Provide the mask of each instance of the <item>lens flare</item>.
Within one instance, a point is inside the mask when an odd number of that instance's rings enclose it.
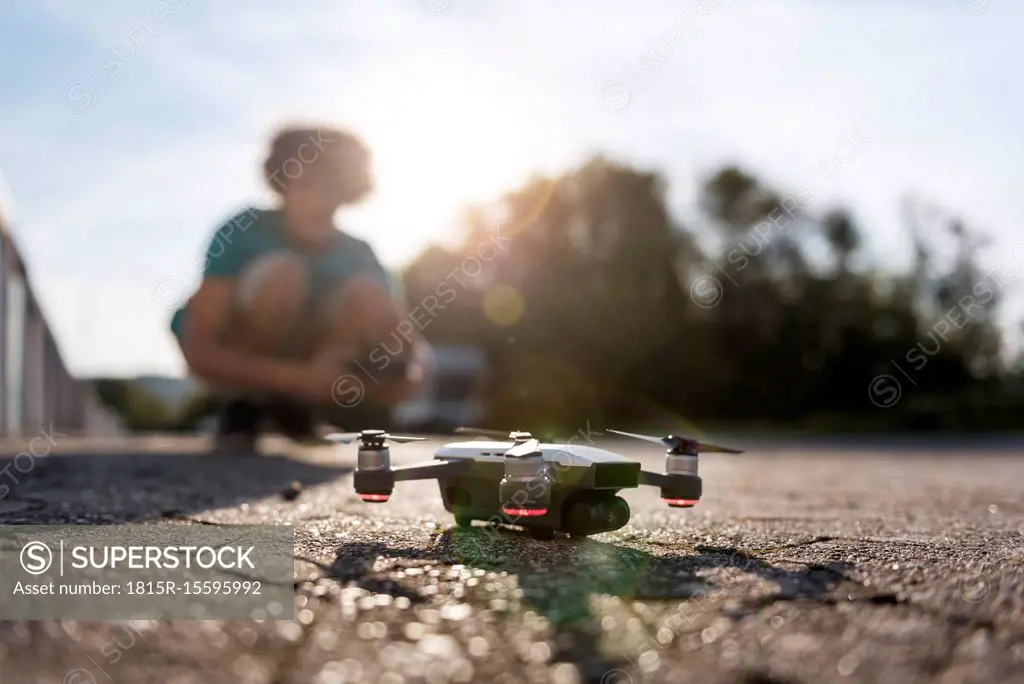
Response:
[[[516,289],[509,286],[501,285],[495,287],[488,292],[484,301],[485,314],[490,321],[501,326],[510,326],[516,323],[521,317],[525,308],[525,303],[522,296]]]

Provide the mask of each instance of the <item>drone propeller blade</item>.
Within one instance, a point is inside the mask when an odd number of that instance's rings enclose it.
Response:
[[[360,438],[361,434],[359,433],[331,433],[324,436],[324,439],[340,444],[348,444]]]
[[[691,445],[698,451],[704,453],[725,453],[736,454],[743,453],[743,450],[707,443],[703,443],[688,437],[676,435],[661,438],[609,429],[608,432],[630,437],[674,448],[683,445]]]
[[[385,435],[386,439],[393,442],[399,443],[403,443],[423,441],[427,441],[428,438],[424,437],[405,436],[391,435]]]
[[[724,453],[737,454],[744,453],[743,450],[708,443],[698,443],[700,451],[707,453]]]
[[[423,437],[419,437],[395,435],[390,435],[381,431],[374,431],[366,431],[358,433],[332,433],[325,435],[324,439],[334,443],[345,445],[361,439],[368,440],[391,441],[397,443],[401,443],[425,441],[429,438]]]
[[[504,454],[505,457],[518,458],[526,457],[541,452],[539,440],[534,439],[530,439],[507,450]]]
[[[494,437],[498,439],[506,440],[510,438],[511,431],[504,431],[498,430],[467,427],[457,427],[454,431],[455,434],[464,434],[487,437]]]
[[[665,446],[670,446],[670,443],[666,439],[657,437],[632,433],[612,429],[608,429],[607,431],[616,434],[654,443]]]

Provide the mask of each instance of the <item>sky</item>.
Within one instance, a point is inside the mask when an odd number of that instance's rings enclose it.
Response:
[[[182,374],[185,368],[167,327],[174,304],[196,288],[204,248],[215,226],[247,203],[270,201],[258,172],[270,131],[289,120],[322,121],[356,130],[373,148],[379,189],[366,205],[337,217],[345,229],[370,241],[385,264],[397,269],[430,243],[456,239],[459,210],[467,201],[485,200],[539,172],[558,173],[599,152],[666,174],[672,210],[683,220],[694,215],[699,180],[724,164],[736,162],[768,180],[784,195],[811,187],[810,210],[851,205],[865,231],[869,256],[896,269],[906,265],[910,248],[899,219],[902,198],[912,195],[958,216],[993,239],[981,263],[1009,271],[1024,206],[1016,175],[1024,158],[1024,41],[1024,4],[1007,0],[706,0],[696,3],[673,0],[492,0],[256,1],[218,0],[108,0],[103,3],[5,1],[0,29],[0,121],[1,208],[28,265],[31,280],[72,372],[87,375]],[[1009,314],[1024,316],[1016,280],[1008,278]]]

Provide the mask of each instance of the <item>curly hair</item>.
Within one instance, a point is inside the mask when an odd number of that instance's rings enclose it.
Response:
[[[374,185],[371,166],[371,152],[362,139],[354,134],[337,128],[326,126],[290,126],[280,129],[272,138],[269,151],[263,165],[264,180],[275,193],[282,194],[290,183],[307,171],[329,174],[332,182],[337,184],[342,204],[352,204],[364,199],[371,191]]]

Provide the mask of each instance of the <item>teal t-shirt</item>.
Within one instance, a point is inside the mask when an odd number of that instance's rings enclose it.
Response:
[[[292,250],[306,258],[310,277],[310,291],[314,305],[337,285],[356,275],[379,279],[396,298],[400,296],[396,282],[382,266],[368,243],[338,230],[329,248],[314,253],[297,251],[289,244],[283,225],[283,215],[279,209],[248,208],[233,217],[217,229],[208,246],[202,277],[238,277],[255,258],[271,251]],[[176,336],[180,336],[187,307],[187,303],[174,313],[171,323],[171,330]]]

